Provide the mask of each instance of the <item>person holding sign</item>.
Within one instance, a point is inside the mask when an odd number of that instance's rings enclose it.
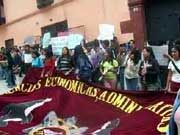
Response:
[[[174,46],[176,47],[172,48],[171,53],[172,57],[169,55],[164,55],[170,59],[170,62],[168,67],[169,71],[167,81],[165,90],[166,90],[171,93],[177,93],[178,89],[179,91],[180,85],[180,45],[176,45]]]

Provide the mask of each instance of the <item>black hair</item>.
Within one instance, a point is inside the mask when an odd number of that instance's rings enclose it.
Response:
[[[139,49],[135,48],[131,51],[130,55],[134,55],[134,57],[133,61],[136,66],[141,58],[141,53]]]
[[[47,58],[51,58],[53,56],[53,52],[48,50],[49,49],[45,49],[46,54],[45,52],[46,59]]]
[[[155,56],[153,51],[151,47],[144,47],[145,50],[150,54],[149,58],[151,59],[155,59]]]
[[[180,56],[180,44],[175,44],[175,46],[171,49],[177,50],[179,53],[179,58]]]
[[[40,56],[39,52],[34,50],[33,52],[32,50],[32,54],[35,54],[37,58],[38,57]]]
[[[111,48],[107,48],[106,50],[106,54],[107,53],[109,57],[108,61],[113,62],[114,57],[113,54],[112,49]]]
[[[110,44],[108,40],[104,40],[103,43],[107,48],[108,46],[109,48]]]

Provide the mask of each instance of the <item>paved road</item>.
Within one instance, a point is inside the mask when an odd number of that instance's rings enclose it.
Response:
[[[0,80],[0,95],[1,95],[11,89],[12,88],[9,88],[5,85],[7,85],[5,81],[6,80]],[[16,83],[17,85],[21,83],[23,79],[23,77],[20,77],[16,76]]]

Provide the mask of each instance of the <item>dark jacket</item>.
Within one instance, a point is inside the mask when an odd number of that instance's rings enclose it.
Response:
[[[160,72],[159,65],[156,59],[152,58],[147,61],[149,65],[146,69],[147,73],[144,75],[146,76],[141,76],[141,74],[140,74],[142,70],[144,66],[144,62],[146,61],[142,61],[140,65],[139,75],[142,77],[140,78],[143,79],[143,77],[145,77],[145,83],[148,84],[153,84],[157,82],[158,82],[159,72]]]
[[[79,55],[77,62],[77,68],[79,72],[78,73],[79,78],[83,81],[88,82],[90,82],[92,80],[93,66],[89,60],[89,58],[84,54],[80,54],[82,55]]]
[[[8,65],[8,69],[11,70],[12,70],[14,63],[13,59],[10,52],[8,51],[7,50],[6,55]]]

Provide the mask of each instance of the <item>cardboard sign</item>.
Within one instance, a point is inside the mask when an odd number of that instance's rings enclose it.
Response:
[[[99,33],[98,40],[112,40],[114,36],[115,30],[115,29],[114,25],[106,24],[100,24],[99,27]]]

